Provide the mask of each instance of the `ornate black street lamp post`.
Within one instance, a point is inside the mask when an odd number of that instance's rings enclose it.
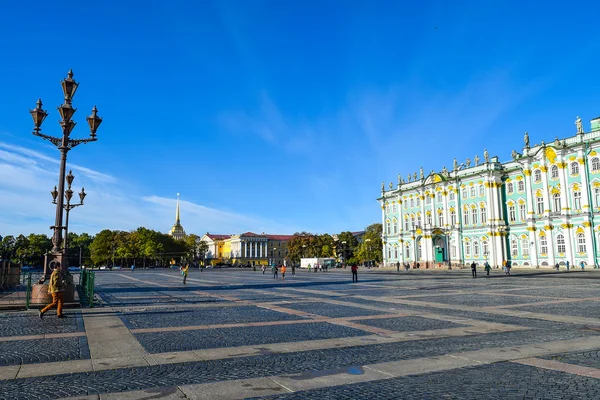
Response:
[[[96,141],[96,132],[102,121],[98,115],[96,105],[92,110],[92,115],[86,118],[90,129],[90,137],[86,139],[71,139],[70,135],[76,124],[72,119],[76,109],[72,107],[72,100],[79,85],[73,78],[73,73],[70,69],[67,78],[61,82],[64,95],[64,103],[57,108],[61,117],[60,123],[62,130],[62,137],[54,137],[41,133],[41,126],[48,114],[42,107],[42,100],[38,99],[36,108],[30,111],[34,124],[33,134],[49,141],[57,147],[61,153],[58,186],[52,193],[56,207],[55,224],[49,228],[54,230],[52,239],[53,247],[50,255],[51,259],[45,262],[43,282],[50,272],[49,264],[60,261],[62,272],[66,273],[68,267],[66,260],[67,241],[63,242],[63,229],[66,237],[67,225],[63,225],[63,211],[67,209],[67,215],[71,208],[81,205],[85,196],[83,189],[80,194],[81,204],[75,205],[70,205],[70,198],[74,194],[70,188],[73,178],[70,173],[71,180],[67,182],[69,190],[65,191],[65,178],[67,152],[80,144]]]

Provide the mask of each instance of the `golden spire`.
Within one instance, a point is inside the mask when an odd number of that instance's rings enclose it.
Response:
[[[180,225],[180,212],[179,197],[179,193],[177,193],[177,198],[176,215],[176,225]]]

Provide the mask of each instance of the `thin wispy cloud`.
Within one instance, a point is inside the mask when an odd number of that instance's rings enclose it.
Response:
[[[103,229],[131,230],[143,226],[163,232],[167,232],[174,222],[176,199],[137,193],[141,190],[132,187],[130,183],[118,180],[108,174],[85,167],[69,164],[67,168],[72,168],[76,177],[74,184],[85,186],[88,194],[85,200],[85,205],[71,211],[70,224],[70,231],[96,233]],[[56,183],[58,161],[40,152],[18,146],[11,146],[0,141],[0,209],[4,210],[0,215],[0,235],[38,233],[52,234],[48,227],[54,224],[54,206],[51,202],[50,190]],[[281,224],[258,217],[252,217],[208,207],[184,200],[181,204],[182,223],[188,232],[200,234],[207,231],[231,233],[261,229],[267,232],[286,232],[286,227]]]

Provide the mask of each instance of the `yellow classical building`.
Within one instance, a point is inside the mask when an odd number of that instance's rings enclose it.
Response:
[[[293,236],[291,235],[284,235],[258,234],[251,232],[247,232],[239,235],[228,235],[207,233],[200,239],[208,245],[208,249],[205,258],[205,265],[215,265],[222,264],[242,266],[245,265],[264,265],[283,264],[288,255],[288,243]]]

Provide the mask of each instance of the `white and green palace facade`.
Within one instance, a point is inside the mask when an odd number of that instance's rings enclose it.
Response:
[[[384,263],[387,265],[406,262],[432,266],[442,264],[462,265],[474,262],[480,265],[487,261],[493,266],[501,266],[505,260],[513,265],[529,267],[565,265],[567,261],[573,266],[600,264],[600,117],[591,121],[591,131],[585,133],[579,117],[576,122],[577,134],[572,137],[529,146],[529,136],[525,133],[525,145],[521,153],[513,151],[511,161],[502,163],[485,151],[482,161],[478,156],[460,165],[455,159],[453,169],[424,175],[422,168],[418,178],[416,172],[405,181],[399,176],[396,189],[391,182],[387,191],[383,185],[379,202],[382,210]]]

